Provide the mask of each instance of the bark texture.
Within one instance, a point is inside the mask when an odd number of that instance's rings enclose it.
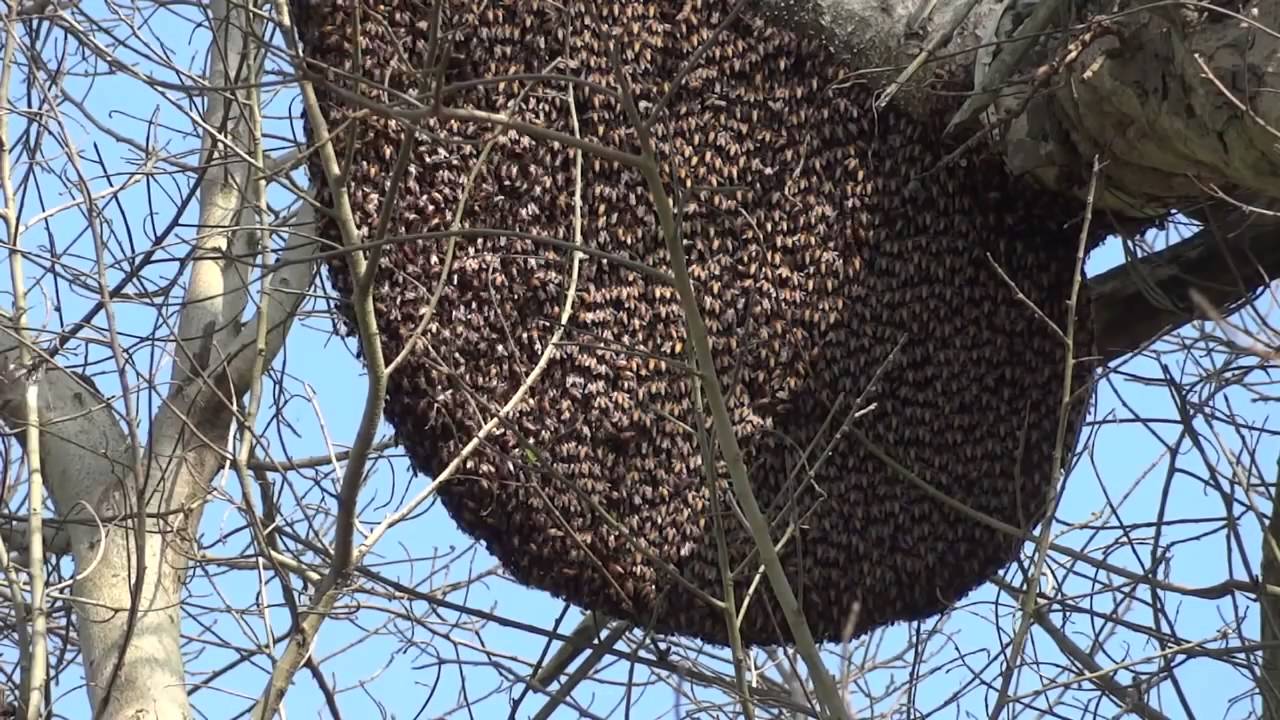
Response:
[[[1107,159],[1100,205],[1128,214],[1149,215],[1187,207],[1206,198],[1243,191],[1257,192],[1269,205],[1278,198],[1280,157],[1275,151],[1280,125],[1280,99],[1274,91],[1280,71],[1280,5],[1270,0],[1254,0],[1237,5],[1106,3],[1019,3],[1002,0],[940,0],[932,5],[868,0],[754,0],[781,23],[815,33],[866,71],[860,75],[882,89],[933,40],[945,38],[931,54],[969,72],[978,91],[1000,90],[994,103],[970,103],[959,113],[962,133],[983,129],[999,133],[1008,165],[1015,173],[1030,172],[1049,186],[1079,194],[1087,180],[1079,172],[1096,153]],[[924,114],[942,100],[917,81],[898,93],[906,106]],[[961,15],[965,17],[952,34],[946,32]]]

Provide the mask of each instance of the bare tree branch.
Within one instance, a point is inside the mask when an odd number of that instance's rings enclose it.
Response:
[[[1280,243],[1276,241],[1280,226],[1275,219],[1234,213],[1220,218],[1193,236],[1165,249],[1110,270],[1090,280],[1089,288],[1094,298],[1096,341],[1100,354],[1109,361],[1136,350],[1198,318],[1189,294],[1194,288],[1216,307],[1223,308],[1236,305],[1270,283],[1280,272]]]
[[[1261,720],[1280,720],[1280,597],[1265,596],[1260,599],[1259,628],[1259,640],[1265,644],[1258,681],[1262,707]],[[1263,539],[1261,552],[1262,556],[1261,569],[1263,583],[1280,584],[1280,492],[1274,496],[1269,519]]]

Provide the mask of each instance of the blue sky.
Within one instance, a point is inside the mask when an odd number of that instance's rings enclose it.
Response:
[[[1164,375],[1183,382],[1203,376],[1203,349],[1128,362],[1099,387],[1090,451],[1067,481],[1054,532],[1063,544],[1095,550],[1109,545],[1107,561],[1129,568],[1143,568],[1151,558],[1152,521],[1164,518],[1158,546],[1171,550],[1165,568],[1171,581],[1188,586],[1208,585],[1258,571],[1259,525],[1230,476],[1230,454],[1250,446],[1259,466],[1241,474],[1249,483],[1274,482],[1277,442],[1264,430],[1240,435],[1221,420],[1196,424],[1208,448],[1206,463],[1180,444],[1173,474],[1165,449],[1179,434],[1177,405]],[[513,668],[539,655],[545,642],[535,634],[492,626],[477,632],[453,629],[452,643],[430,634],[459,618],[401,598],[356,596],[357,609],[326,624],[314,654],[341,694],[345,717],[436,717],[470,700],[474,718],[506,717],[511,695],[501,689],[510,681],[485,664],[493,657]],[[353,439],[363,402],[363,371],[346,341],[334,339],[323,301],[290,338],[266,392],[277,400],[278,414],[259,423],[267,444],[297,457],[325,453],[325,438],[342,447]],[[237,655],[225,645],[264,642],[266,628],[282,631],[289,621],[273,581],[251,569],[211,575],[196,571],[191,582],[192,610],[184,631],[207,641],[189,645],[193,684]],[[407,584],[433,588],[495,564],[435,505],[390,533],[369,560],[370,566]],[[172,152],[193,147],[185,114],[192,102],[175,91],[163,97],[118,74],[68,82],[114,130],[133,137],[149,137]],[[923,712],[941,703],[966,680],[967,667],[984,667],[1013,628],[1017,616],[993,611],[999,592],[987,586],[947,619],[950,639],[936,637],[925,646],[952,669],[922,681],[914,701]],[[1256,637],[1256,609],[1248,596],[1206,601],[1166,593],[1162,613],[1143,607],[1152,594],[1142,588],[1128,600],[1133,623],[1165,625],[1187,640],[1211,639],[1239,613],[1249,614],[1249,637]],[[1234,700],[1249,691],[1249,678],[1216,658],[1186,659],[1175,675],[1197,716],[1245,718],[1247,707]],[[101,209],[104,226],[145,246],[189,179],[154,177]],[[565,606],[551,597],[494,577],[448,599],[538,626],[551,626]],[[236,717],[262,689],[269,669],[259,656],[193,693],[196,709],[208,718]],[[391,457],[375,463],[361,498],[361,523],[370,528],[427,481],[410,473],[402,459]],[[212,555],[232,557],[251,546],[232,503],[239,495],[237,480],[224,475],[204,517],[203,536]],[[117,173],[134,165],[134,153],[68,113],[71,132],[95,189],[112,184],[97,162]],[[202,35],[182,16],[163,9],[152,21],[148,43],[168,45],[179,64],[203,65]],[[1191,399],[1223,412],[1228,406],[1259,428],[1268,428],[1270,406],[1249,389],[1191,385]],[[330,502],[335,472],[325,469],[286,477],[285,510],[292,518]],[[1052,564],[1065,593],[1108,613],[1125,590],[1056,560]],[[36,228],[24,239],[24,247],[84,251],[84,217],[72,211]],[[601,716],[615,714],[630,667],[618,661],[574,696]],[[1098,659],[1106,666],[1161,650],[1129,630],[1110,635]],[[677,716],[674,691],[656,684],[630,699],[633,718]],[[329,717],[314,683],[304,670],[286,702],[290,717]],[[38,314],[57,328],[56,300],[67,318],[78,318],[87,301],[68,293],[36,295]],[[59,677],[59,713],[85,718],[84,694],[74,677]],[[1056,613],[1076,642],[1087,645],[1107,625],[1093,624],[1083,612]],[[155,310],[144,305],[119,305],[120,320],[142,336],[156,325]],[[38,183],[47,196],[26,198],[26,217],[60,202],[61,180],[46,174]],[[1058,706],[1066,717],[1078,717],[1096,693],[1086,684],[1073,686]],[[995,690],[976,688],[946,715],[985,714]],[[902,680],[911,667],[908,659],[871,672],[863,681],[876,688]],[[1038,631],[1026,653],[1046,669],[1062,657]],[[1089,272],[1100,272],[1123,258],[1114,240],[1090,257]],[[895,627],[872,639],[888,651],[926,628]],[[1172,718],[1188,715],[1167,685],[1149,700]],[[161,348],[142,348],[133,360],[166,371]],[[1227,487],[1241,521],[1225,529],[1221,487]],[[283,117],[298,114],[290,92],[284,89],[271,106]],[[195,229],[182,226],[165,252],[177,257]],[[1042,684],[1030,668],[1020,674],[1017,687],[1031,690]],[[99,4],[87,2],[81,10],[92,17],[107,17]],[[542,702],[531,694],[519,714],[529,716]],[[283,147],[293,127],[276,120]],[[1228,634],[1215,647],[1238,645],[1241,639]],[[238,616],[204,609],[225,606],[240,609]],[[578,613],[571,610],[562,627],[572,628]],[[111,378],[98,378],[103,389],[112,393]],[[176,265],[159,266],[156,282]],[[327,538],[332,529],[322,525],[313,532]],[[1136,677],[1127,669],[1118,675],[1124,683]],[[87,269],[87,257],[67,262]],[[999,662],[981,676],[998,675]],[[1150,661],[1132,669],[1150,671]],[[556,717],[578,717],[566,709]]]

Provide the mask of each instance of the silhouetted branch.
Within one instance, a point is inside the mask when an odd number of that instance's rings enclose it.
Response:
[[[1193,288],[1216,307],[1229,311],[1250,298],[1280,273],[1280,225],[1275,218],[1252,217],[1253,222],[1245,222],[1241,211],[1221,222],[1213,223],[1191,237],[1166,249],[1113,269],[1088,282],[1094,298],[1097,347],[1104,359],[1110,361],[1139,349],[1195,319],[1205,319],[1194,308],[1189,293]]]

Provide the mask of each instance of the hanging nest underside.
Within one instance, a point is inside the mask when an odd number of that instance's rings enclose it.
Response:
[[[437,43],[431,42],[431,0],[329,0],[298,7],[300,36],[321,80],[316,83],[362,237],[374,238],[406,127],[376,107],[416,108],[430,78],[470,83],[443,98],[443,106],[497,113],[629,153],[639,149],[607,50],[616,43],[642,114],[667,101],[649,129],[677,212],[682,240],[751,482],[811,629],[822,641],[944,611],[1014,559],[1022,541],[930,496],[881,455],[975,511],[1022,529],[1042,519],[1062,405],[1066,342],[1049,320],[1065,328],[1078,253],[1079,208],[1008,175],[1000,161],[978,155],[934,170],[946,151],[939,124],[923,124],[891,109],[873,113],[870,94],[828,50],[744,15],[728,23],[731,0],[641,1],[445,0]],[[736,505],[723,462],[704,463],[699,436],[711,423],[695,400],[684,315],[673,287],[636,264],[671,272],[651,197],[638,171],[597,155],[574,150],[524,133],[417,112],[411,160],[394,197],[373,295],[385,358],[409,355],[390,378],[386,414],[420,473],[437,475],[520,388],[545,355],[546,367],[523,400],[438,491],[461,529],[482,541],[517,581],[662,632],[726,643],[726,616],[707,599],[725,597],[718,539],[722,537],[744,642],[783,644],[791,638]],[[1074,337],[1078,355],[1089,355],[1088,297],[1081,297]],[[341,259],[331,262],[331,282],[344,298],[353,285]],[[566,249],[580,220],[581,244],[597,252],[572,263]],[[1064,449],[1070,453],[1084,402],[1074,403]],[[322,239],[340,244],[338,224],[326,216],[318,225]],[[458,238],[450,264],[445,230],[473,229]],[[1083,388],[1093,367],[1081,361],[1073,382]],[[558,323],[570,287],[575,293],[569,322]],[[438,302],[428,309],[442,272],[447,272]],[[320,203],[332,205],[328,184],[321,181]]]

